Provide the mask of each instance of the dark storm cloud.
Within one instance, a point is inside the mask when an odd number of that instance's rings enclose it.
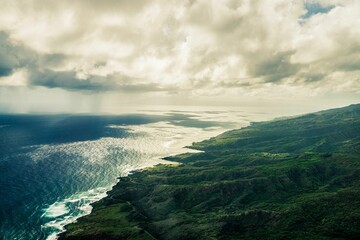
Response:
[[[160,85],[148,83],[132,83],[134,80],[128,77],[118,74],[107,76],[88,76],[83,79],[79,78],[74,71],[58,71],[45,70],[41,71],[32,72],[30,79],[30,84],[36,86],[41,86],[49,88],[61,88],[69,90],[90,91],[121,91],[129,93],[143,92],[166,91],[170,91],[172,88],[165,88],[160,86]]]
[[[68,59],[72,57],[67,55],[58,53],[52,54],[41,54],[27,48],[11,41],[7,33],[3,32],[0,32],[0,82],[2,77],[9,76],[19,69],[22,68],[27,70],[29,73],[28,85],[41,86],[49,88],[59,88],[76,91],[109,91],[138,92],[166,91],[171,88],[165,88],[157,84],[151,83],[138,83],[137,79],[133,79],[129,77],[116,73],[106,76],[90,75],[83,78],[79,78],[76,71],[57,71],[49,69],[49,67],[56,67],[65,64]],[[95,64],[97,68],[106,65],[106,62],[99,62]]]
[[[7,76],[11,75],[13,71],[13,68],[12,68],[8,66],[1,66],[0,69],[0,77]]]
[[[64,64],[68,58],[72,57],[67,55],[58,53],[53,53],[55,54],[45,54],[41,57],[40,62],[40,64],[43,66],[51,67],[55,67],[59,66],[64,65]]]
[[[29,52],[20,46],[17,46],[12,43],[11,42],[8,36],[5,32],[0,32],[0,77],[8,76],[12,74],[17,68],[23,67],[29,63],[31,61],[30,58]]]
[[[8,33],[4,32],[5,31],[0,31],[0,86],[4,77],[10,76],[20,69],[24,69],[31,72],[37,69],[38,55],[33,51],[19,43],[14,41],[10,39]],[[10,81],[8,84],[12,84]]]
[[[269,58],[259,62],[258,64],[254,66],[253,73],[253,77],[264,77],[266,82],[273,82],[280,81],[287,77],[292,76],[298,72],[301,68],[301,64],[293,64],[290,62],[290,58],[293,52],[281,52],[275,54]]]
[[[32,72],[30,79],[31,85],[42,86],[50,88],[62,88],[70,90],[85,90],[100,91],[104,91],[108,90],[112,88],[114,84],[108,81],[105,81],[105,79],[97,78],[80,79],[77,77],[75,72],[71,71],[57,71],[59,72],[48,70]]]

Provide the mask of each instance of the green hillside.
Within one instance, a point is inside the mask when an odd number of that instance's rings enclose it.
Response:
[[[192,148],[203,150],[202,153],[178,155],[167,159],[184,163],[176,166],[161,165],[134,173],[128,177],[122,178],[105,199],[95,203],[93,213],[82,218],[78,222],[67,226],[67,232],[61,235],[60,239],[263,239],[360,239],[360,104],[343,108],[324,111],[292,118],[256,123],[243,129],[230,131],[209,140],[193,144]]]

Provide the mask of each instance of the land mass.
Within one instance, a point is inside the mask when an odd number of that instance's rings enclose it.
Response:
[[[107,197],[93,204],[92,213],[67,226],[66,231],[60,235],[59,240],[84,239],[262,239],[360,239],[360,103],[343,108],[329,110],[285,119],[254,123],[248,127],[227,132],[216,137],[199,143],[195,143],[190,147],[204,151],[200,153],[184,154],[167,158],[168,160],[180,162],[180,165],[159,165],[152,168],[134,172],[127,177],[121,178],[117,185],[109,192]]]

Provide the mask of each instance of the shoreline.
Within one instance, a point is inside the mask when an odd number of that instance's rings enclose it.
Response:
[[[195,239],[201,240],[210,239],[265,239],[357,239],[360,235],[358,227],[360,212],[360,187],[359,141],[357,131],[360,126],[360,104],[339,109],[324,111],[291,118],[258,123],[238,130],[229,131],[210,139],[193,144],[192,147],[204,152],[177,155],[166,158],[169,161],[182,163],[177,165],[158,165],[134,172],[126,177],[122,177],[105,198],[93,204],[92,213],[67,226],[67,231],[59,235],[59,240],[111,239],[162,239],[166,240]]]
[[[146,218],[141,212],[137,211],[136,207],[126,196],[131,193],[128,191],[134,183],[133,176],[139,174],[144,174],[148,171],[156,170],[157,168],[168,167],[174,167],[179,166],[182,162],[170,161],[166,161],[170,163],[166,164],[162,163],[140,169],[130,171],[128,175],[122,177],[118,177],[118,181],[112,188],[112,189],[106,192],[107,195],[103,198],[95,202],[91,203],[92,209],[90,213],[79,218],[74,222],[70,223],[65,226],[65,231],[57,234],[57,239],[60,240],[69,239],[73,239],[72,236],[68,236],[69,230],[72,231],[72,227],[82,223],[91,220],[91,215],[95,215],[103,210],[104,210],[104,206],[112,206],[117,205],[118,211],[127,216],[119,218],[127,224],[125,226],[129,225],[139,227],[137,234],[139,234],[140,239],[158,239],[155,237],[145,229],[140,227],[143,225]],[[120,195],[124,196],[123,200]],[[87,235],[83,238],[86,239]],[[75,239],[79,239],[77,236]],[[78,233],[78,230],[75,232]]]
[[[55,234],[56,238],[54,239],[58,239],[58,235],[62,233],[66,232],[66,226],[71,224],[76,223],[79,218],[82,218],[92,214],[93,209],[93,204],[107,197],[109,192],[111,192],[114,187],[119,183],[119,178],[126,177],[137,171],[142,171],[146,169],[154,167],[160,164],[163,165],[175,165],[182,164],[168,159],[178,155],[187,154],[198,153],[202,151],[192,148],[188,143],[192,144],[193,139],[187,139],[189,140],[182,145],[180,147],[178,143],[174,142],[170,145],[167,146],[167,149],[173,149],[173,152],[171,153],[168,152],[158,156],[154,157],[147,161],[145,165],[138,168],[130,169],[125,175],[115,178],[118,180],[104,193],[106,196],[89,204],[91,211],[79,217],[77,217],[74,221],[67,223],[63,226],[64,230]],[[203,137],[200,135],[196,137],[201,139],[199,141],[205,140],[211,138],[228,131],[228,129],[219,129],[211,133],[206,131]],[[173,144],[177,147],[171,145]]]
[[[84,213],[84,214],[77,216],[73,217],[75,218],[69,222],[68,222],[60,226],[64,229],[59,229],[61,228],[55,227],[60,230],[61,232],[51,234],[46,238],[50,240],[55,239],[59,239],[59,235],[60,235],[65,232],[66,232],[66,226],[75,223],[81,218],[85,217],[91,214],[93,214],[92,213],[94,209],[93,205],[99,202],[108,197],[110,192],[112,191],[114,187],[116,187],[121,180],[128,177],[132,174],[138,171],[142,171],[147,169],[148,168],[152,168],[157,166],[158,165],[176,165],[181,164],[181,163],[165,160],[166,157],[163,158],[159,159],[160,161],[151,166],[146,166],[139,168],[131,170],[124,176],[118,177],[116,183],[108,188],[109,189],[103,192],[102,192],[95,196],[95,197],[100,196],[95,201],[85,204],[87,205],[82,206],[82,208],[90,208],[90,211]],[[44,226],[44,228],[49,227],[49,228],[54,226],[47,226],[45,225],[41,225]],[[85,192],[93,191],[95,189],[91,189]],[[49,206],[51,206],[59,202],[56,202]],[[41,216],[44,217],[46,212]],[[62,200],[66,202],[67,199]]]
[[[160,165],[167,166],[177,166],[183,163],[175,161],[169,159],[177,156],[185,154],[192,154],[204,152],[202,151],[187,145],[183,147],[180,153],[176,153],[161,157],[155,158],[158,160],[150,160],[153,161],[157,161],[153,165],[149,166],[145,166],[131,170],[123,176],[117,177],[117,182],[113,185],[112,185],[110,189],[103,193],[105,196],[95,201],[88,204],[91,208],[90,212],[86,213],[85,214],[75,218],[72,222],[66,223],[63,227],[64,229],[60,232],[51,235],[46,238],[50,240],[55,239],[62,239],[62,236],[66,234],[68,225],[76,224],[81,218],[85,218],[94,213],[92,212],[97,210],[93,207],[100,203],[107,200],[110,196],[112,192],[117,186],[121,180],[128,179],[133,174],[155,168]],[[224,130],[221,134],[232,130]],[[128,201],[127,203],[131,205]],[[217,136],[219,135],[214,135]]]

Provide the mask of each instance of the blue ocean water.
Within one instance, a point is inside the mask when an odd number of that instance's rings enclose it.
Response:
[[[117,177],[125,175],[132,170],[158,163],[161,157],[171,154],[180,153],[185,145],[189,145],[192,141],[200,140],[213,136],[228,129],[239,127],[239,122],[223,121],[217,122],[203,116],[213,116],[220,113],[211,113],[195,114],[172,112],[173,113],[153,115],[138,114],[111,116],[69,115],[0,115],[0,239],[55,239],[56,234],[62,231],[65,224],[73,221],[78,217],[88,213],[92,209],[88,204],[105,196],[107,190],[116,183]],[[240,125],[246,125],[248,121],[244,114],[238,114],[239,118],[243,118]]]
[[[215,110],[178,111],[148,110],[141,114],[105,115],[72,115],[62,114],[54,115],[4,114],[0,115],[0,240],[16,239],[29,240],[56,239],[56,235],[64,230],[64,226],[91,211],[90,203],[98,200],[105,196],[107,191],[116,183],[118,177],[127,175],[130,171],[165,162],[161,158],[175,154],[192,151],[184,148],[194,142],[210,138],[228,130],[248,125],[250,121],[268,119],[269,114],[264,112],[224,111]]]

